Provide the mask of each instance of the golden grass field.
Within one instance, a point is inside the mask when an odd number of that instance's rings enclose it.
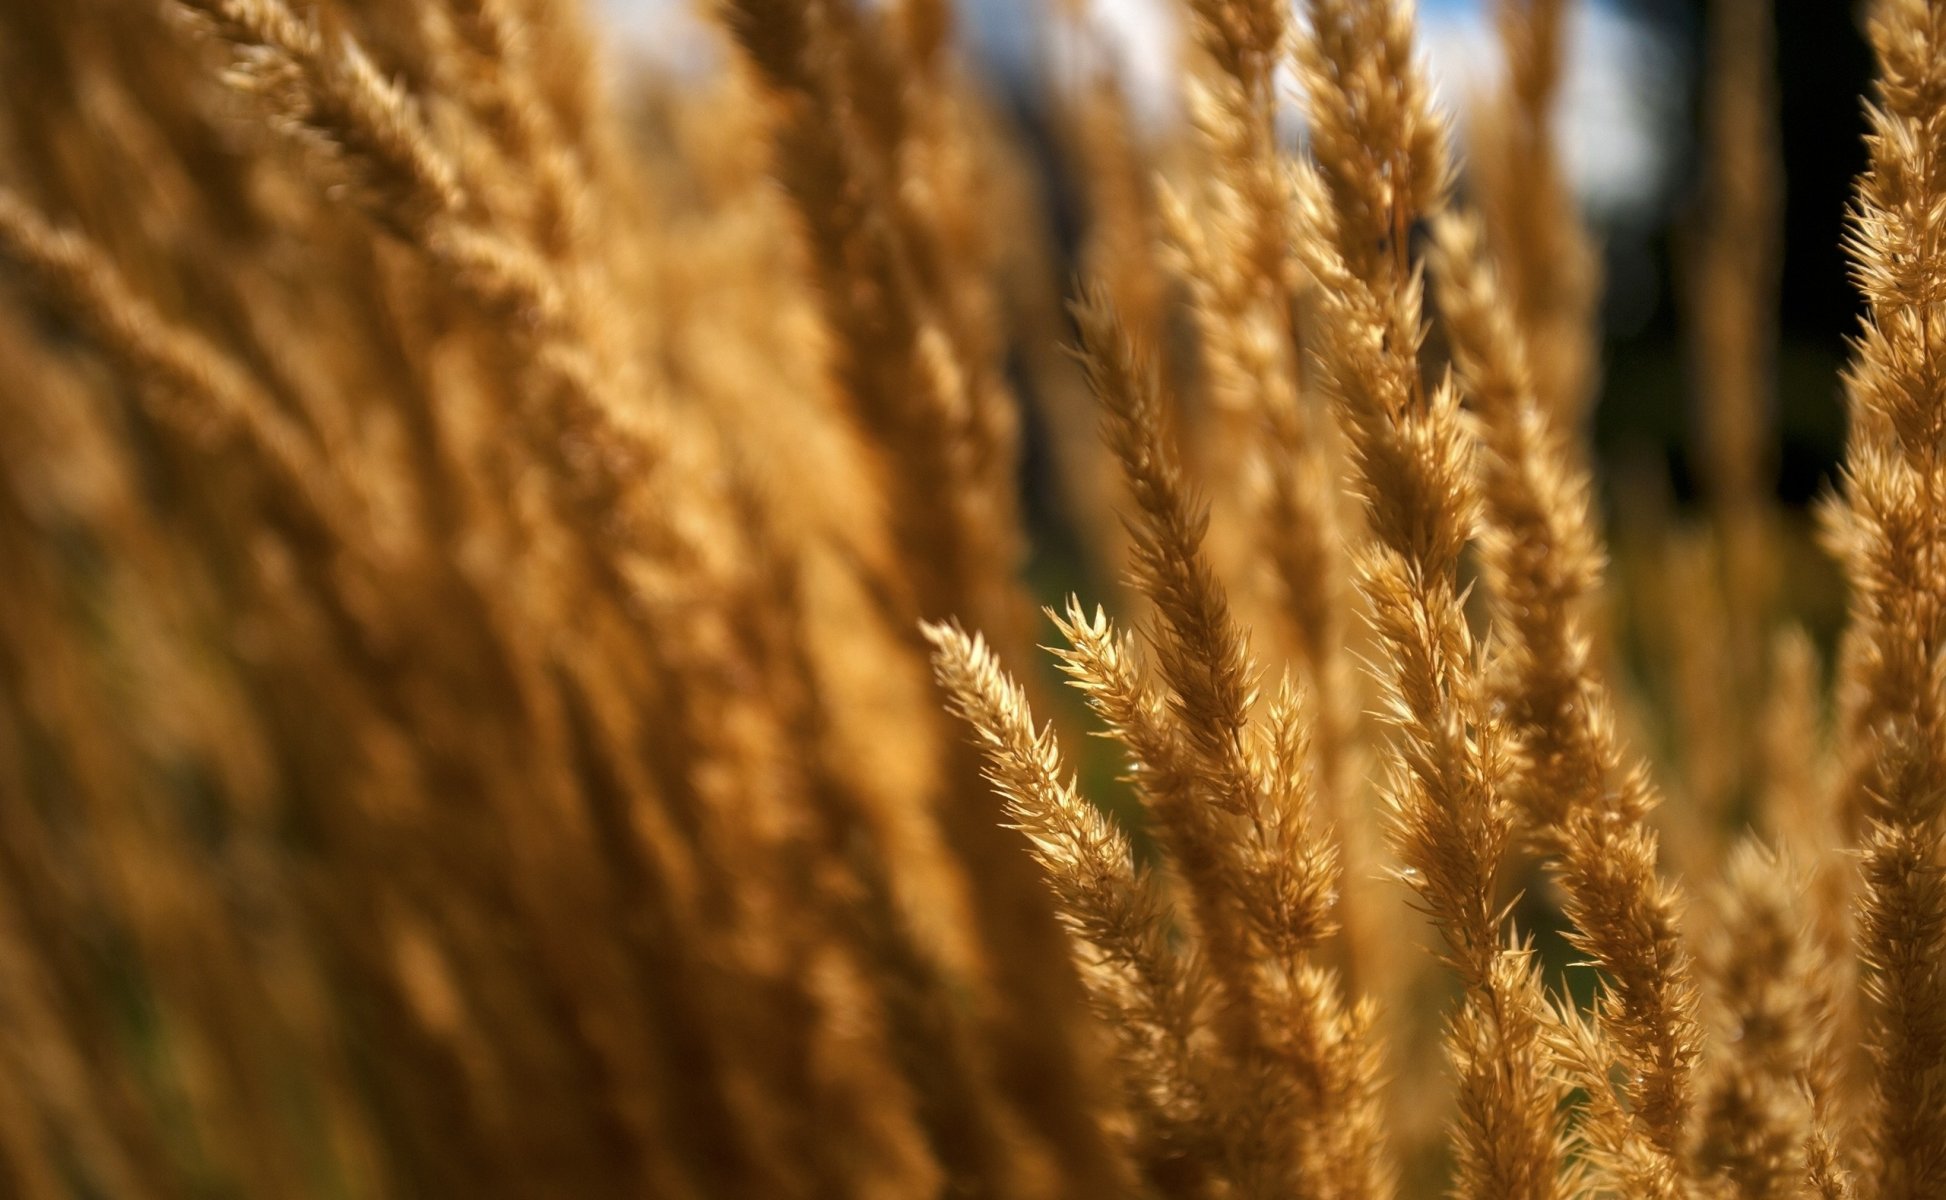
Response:
[[[1684,271],[1701,436],[1699,504],[1598,512],[1601,259],[1556,157],[1570,0],[1494,0],[1506,78],[1459,122],[1437,108],[1402,0],[1184,0],[1179,123],[1138,122],[1111,71],[1064,81],[1050,149],[1078,185],[1078,242],[1057,246],[1034,152],[967,63],[948,0],[710,0],[721,71],[619,76],[573,0],[6,0],[0,26],[0,1198],[650,1197],[671,1200],[1361,1200],[1448,1195],[1473,1200],[1942,1200],[1946,1179],[1946,1],[1870,0],[1863,13],[1878,72],[1847,248],[1864,308],[1844,377],[1846,460],[1810,531],[1772,498],[1781,170],[1767,0],[1713,4],[1700,123],[1706,209]],[[1056,486],[1074,561],[1031,572],[1021,464],[1030,451]],[[1843,631],[1814,628],[1803,598],[1842,578]]]

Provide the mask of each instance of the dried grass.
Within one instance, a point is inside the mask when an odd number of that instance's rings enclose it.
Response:
[[[1850,246],[1868,309],[1847,380],[1852,441],[1825,527],[1853,600],[1832,683],[1790,614],[1766,440],[1778,189],[1766,6],[1727,0],[1711,35],[1708,197],[1691,274],[1710,527],[1649,530],[1650,551],[1611,571],[1586,434],[1597,374],[1596,260],[1551,148],[1568,3],[1503,0],[1509,84],[1469,125],[1462,162],[1416,57],[1404,0],[1189,0],[1183,129],[1138,129],[1108,75],[1060,98],[1086,224],[1071,325],[1059,318],[1050,226],[1014,133],[961,62],[940,0],[718,0],[728,71],[688,84],[606,85],[586,19],[562,0],[183,0],[162,7],[96,0],[0,7],[0,816],[0,1195],[253,1196],[1059,1197],[1930,1198],[1946,1194],[1946,449],[1946,14],[1935,0],[1878,0],[1869,25],[1881,72]],[[1044,444],[1098,559],[1124,567],[1123,590],[1050,613],[1062,690],[1036,672],[1020,459]],[[1655,642],[1688,727],[1667,752],[1619,655],[1610,614],[1691,605]],[[1278,111],[1287,67],[1301,86],[1307,148],[1292,151]],[[1109,748],[1063,763],[1081,709]]]

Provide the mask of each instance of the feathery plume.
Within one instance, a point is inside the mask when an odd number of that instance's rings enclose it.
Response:
[[[1232,1179],[1246,1188],[1290,1187],[1307,1178],[1363,1197],[1383,1188],[1369,1101],[1375,1066],[1348,1036],[1360,1015],[1346,1009],[1334,974],[1308,962],[1312,950],[1335,928],[1336,862],[1329,842],[1315,835],[1315,798],[1300,764],[1307,753],[1292,724],[1300,707],[1289,692],[1271,706],[1268,735],[1251,718],[1255,702],[1250,651],[1203,549],[1207,513],[1189,493],[1175,449],[1164,435],[1162,384],[1147,349],[1133,340],[1098,290],[1076,308],[1085,366],[1103,409],[1103,435],[1122,468],[1130,498],[1131,577],[1153,608],[1151,634],[1163,692],[1152,693],[1113,631],[1072,605],[1063,628],[1071,643],[1061,660],[1101,716],[1136,756],[1136,780],[1186,888],[1216,990],[1215,1029],[1230,1059],[1233,1114],[1243,1140],[1228,1165]],[[1281,1066],[1284,1077],[1263,1078],[1253,1065],[1267,1057]]]
[[[1789,861],[1761,843],[1747,840],[1732,853],[1717,901],[1717,928],[1705,956],[1726,1053],[1702,1087],[1699,1166],[1725,1181],[1732,1195],[1750,1200],[1777,1200],[1800,1196],[1809,1177],[1808,1153],[1814,1136],[1811,1088],[1805,1074],[1822,1017],[1817,969],[1820,965],[1802,909],[1803,885]]]
[[[1939,195],[1946,183],[1946,109],[1937,100],[1946,84],[1946,26],[1935,6],[1913,0],[1890,0],[1873,6],[1867,26],[1880,71],[1868,138],[1869,167],[1860,184],[1850,245],[1868,311],[1846,379],[1852,425],[1843,504],[1832,519],[1851,583],[1855,652],[1847,667],[1858,696],[1845,727],[1848,807],[1866,816],[1858,937],[1873,1007],[1866,1030],[1874,1061],[1870,1191],[1882,1200],[1903,1200],[1934,1194],[1946,1186],[1946,975],[1946,886],[1940,873],[1942,800],[1946,800],[1946,730],[1942,730],[1942,647],[1946,647],[1946,616],[1939,560],[1946,534],[1939,498],[1946,483],[1946,407],[1940,382],[1946,361],[1938,340],[1946,262]]]
[[[1693,1096],[1692,1068],[1699,1051],[1696,990],[1681,933],[1681,897],[1656,874],[1657,838],[1644,819],[1657,802],[1643,767],[1626,762],[1615,731],[1610,700],[1591,668],[1584,612],[1601,569],[1587,510],[1587,482],[1568,465],[1558,437],[1538,408],[1518,331],[1504,314],[1475,229],[1455,218],[1437,225],[1435,265],[1442,309],[1462,387],[1477,406],[1482,447],[1482,490],[1487,523],[1481,546],[1488,580],[1511,640],[1502,687],[1521,761],[1521,793],[1532,828],[1556,858],[1575,941],[1609,977],[1603,1029],[1623,1055],[1632,1114],[1679,1174],[1683,1169]]]
[[[1204,1008],[1207,985],[1197,960],[1172,947],[1172,915],[1150,871],[1136,866],[1128,840],[1064,778],[1051,727],[1036,731],[1023,689],[1004,675],[984,641],[951,625],[927,625],[924,633],[934,648],[934,667],[956,713],[970,725],[988,760],[987,777],[1004,801],[1009,819],[1030,844],[1076,952],[1094,1009],[1117,1039],[1127,1095],[1140,1123],[1131,1148],[1155,1177],[1178,1178],[1209,1160],[1218,1131],[1210,1104]]]
[[[1551,1197],[1563,1194],[1563,1144],[1557,1108],[1566,1091],[1550,1070],[1533,1070],[1544,1016],[1529,958],[1501,941],[1499,879],[1512,831],[1500,721],[1491,711],[1458,583],[1459,560],[1478,510],[1468,438],[1451,384],[1425,387],[1417,360],[1423,325],[1418,274],[1409,257],[1408,233],[1421,216],[1439,209],[1449,180],[1444,135],[1411,51],[1411,9],[1401,4],[1358,6],[1318,0],[1307,7],[1312,27],[1299,44],[1299,65],[1312,119],[1314,164],[1298,168],[1297,252],[1319,287],[1317,358],[1349,437],[1375,544],[1365,555],[1359,578],[1388,660],[1383,679],[1394,739],[1393,836],[1408,881],[1443,933],[1466,990],[1447,1045],[1461,1076],[1457,1195]]]

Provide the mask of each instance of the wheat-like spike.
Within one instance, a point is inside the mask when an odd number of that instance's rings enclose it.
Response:
[[[1574,1195],[1575,1175],[1564,1163],[1557,1131],[1567,1091],[1548,1053],[1555,1020],[1546,1000],[1530,946],[1516,944],[1492,961],[1486,993],[1489,1003],[1466,1003],[1454,1014],[1447,1035],[1448,1051],[1459,1079],[1454,1195],[1528,1197]]]
[[[1254,990],[1252,956],[1242,934],[1237,887],[1242,871],[1236,827],[1216,805],[1214,796],[1205,788],[1176,705],[1150,685],[1137,661],[1131,639],[1119,632],[1100,608],[1091,615],[1072,597],[1064,616],[1050,613],[1067,645],[1054,649],[1061,666],[1109,732],[1129,750],[1131,777],[1195,903],[1195,916],[1201,926],[1222,920],[1225,927],[1206,932],[1214,972],[1247,1003]],[[1254,1036],[1237,1028],[1230,1032],[1240,1039],[1231,1048],[1242,1052]]]
[[[483,162],[462,173],[480,180],[482,190],[514,199],[512,219],[549,259],[570,259],[586,250],[602,193],[592,175],[605,164],[588,162],[588,143],[600,143],[608,133],[609,122],[592,116],[580,130],[564,128],[535,61],[537,34],[534,15],[509,0],[456,0],[428,9],[422,21],[435,48],[430,57],[444,91],[463,102],[468,119],[480,128]]]
[[[1822,1019],[1818,969],[1823,964],[1802,911],[1805,888],[1789,860],[1759,842],[1745,841],[1732,852],[1717,899],[1718,927],[1704,957],[1726,1051],[1702,1086],[1699,1166],[1726,1181],[1732,1195],[1750,1200],[1780,1200],[1800,1196],[1809,1177],[1809,1156],[1815,1133],[1811,1091],[1804,1081]]]
[[[358,44],[349,38],[331,38],[280,0],[179,0],[177,7],[192,22],[239,51],[227,78],[233,87],[260,100],[278,124],[337,165],[358,185],[374,215],[410,239],[426,222],[461,208],[466,200],[455,166],[438,150],[418,108],[395,82],[384,77]]]
[[[1274,86],[1273,74],[1284,47],[1290,19],[1290,7],[1279,0],[1185,0],[1191,37],[1221,75],[1234,80],[1253,96],[1270,94]]]
[[[1247,755],[1253,670],[1243,636],[1202,549],[1208,514],[1190,495],[1174,448],[1164,436],[1162,385],[1146,349],[1133,341],[1097,288],[1074,310],[1081,331],[1083,363],[1102,409],[1104,438],[1119,464],[1134,510],[1124,520],[1131,534],[1131,580],[1154,606],[1152,640],[1165,692],[1161,709],[1138,701],[1133,679],[1116,680],[1090,697],[1099,705],[1120,704],[1126,711],[1107,717],[1147,723],[1132,744],[1156,786],[1152,794],[1158,824],[1190,889],[1196,917],[1219,989],[1218,1027],[1231,1054],[1240,1062],[1260,1052],[1262,1044],[1261,982],[1241,904],[1246,893],[1237,831],[1258,814],[1263,785]]]
[[[1244,878],[1240,888],[1245,912],[1273,962],[1294,963],[1316,948],[1335,928],[1334,906],[1338,896],[1336,848],[1316,820],[1318,807],[1307,723],[1311,709],[1297,685],[1287,676],[1282,680],[1264,712],[1262,730],[1252,754],[1263,789],[1241,855]]]
[[[1630,1200],[1686,1200],[1691,1194],[1666,1155],[1648,1139],[1621,1100],[1613,1079],[1615,1049],[1598,1016],[1584,1016],[1567,1005],[1556,1003],[1556,1019],[1548,1029],[1549,1054],[1588,1096],[1575,1132],[1576,1150],[1596,1183],[1604,1185],[1595,1195],[1626,1197]]]
[[[1287,813],[1292,800],[1308,809],[1311,799],[1308,787],[1297,797],[1279,797],[1251,753],[1254,668],[1246,641],[1203,550],[1207,513],[1190,493],[1174,449],[1163,432],[1161,383],[1146,349],[1129,337],[1099,291],[1076,310],[1084,345],[1083,361],[1104,410],[1103,433],[1121,466],[1136,511],[1129,517],[1134,582],[1155,607],[1152,640],[1167,693],[1169,728],[1182,743],[1173,764],[1196,790],[1195,805],[1213,805],[1215,811],[1192,820],[1236,820],[1263,844],[1276,845],[1298,830],[1276,831],[1278,821],[1303,819]],[[1328,928],[1320,913],[1330,892],[1331,860],[1307,855],[1281,864],[1294,872],[1291,894],[1308,897],[1303,914],[1287,912],[1284,932],[1266,931],[1279,943],[1295,935],[1306,951]],[[1256,890],[1246,879],[1211,880],[1243,901]],[[1247,1005],[1249,988],[1240,985],[1236,1003]],[[1239,865],[1233,859],[1220,869],[1231,873]]]
[[[1243,903],[1269,965],[1265,972],[1270,1048],[1292,1077],[1279,1101],[1284,1119],[1299,1132],[1292,1151],[1301,1195],[1373,1200],[1393,1192],[1379,1088],[1380,1056],[1373,1003],[1347,1003],[1337,973],[1310,962],[1315,949],[1337,924],[1340,888],[1336,846],[1314,816],[1319,805],[1310,781],[1315,769],[1306,743],[1305,724],[1313,710],[1287,676],[1267,707],[1258,754],[1267,788],[1261,815],[1253,819],[1242,849]]]
[[[1699,1052],[1696,988],[1680,931],[1681,896],[1656,873],[1657,837],[1644,820],[1657,801],[1643,767],[1627,761],[1614,728],[1612,702],[1589,662],[1586,611],[1601,568],[1588,510],[1588,480],[1572,466],[1533,391],[1523,343],[1503,304],[1474,225],[1451,217],[1436,224],[1434,264],[1449,338],[1460,379],[1480,418],[1482,490],[1487,521],[1481,544],[1489,584],[1511,638],[1501,688],[1520,747],[1522,796],[1529,821],[1556,857],[1576,941],[1610,977],[1612,1007],[1605,1025],[1625,1057],[1633,1112],[1672,1163],[1683,1163],[1692,1101],[1692,1065]]]
[[[1522,736],[1525,768],[1518,795],[1527,822],[1537,830],[1557,829],[1576,805],[1602,793],[1615,748],[1590,742],[1601,715],[1579,716],[1589,703],[1604,701],[1593,675],[1585,615],[1601,579],[1602,561],[1589,516],[1588,479],[1568,464],[1562,436],[1538,403],[1525,342],[1510,316],[1498,279],[1487,263],[1478,224],[1449,215],[1435,222],[1431,265],[1460,388],[1475,415],[1482,449],[1479,476],[1486,521],[1480,535],[1488,586],[1512,638],[1495,687],[1509,705],[1511,724]],[[1649,798],[1637,788],[1613,802],[1630,821],[1644,816]]]
[[[1227,919],[1247,932],[1245,979],[1259,1024],[1233,1032],[1227,1098],[1230,1114],[1226,1174],[1243,1186],[1301,1186],[1301,1195],[1384,1196],[1390,1189],[1376,1107],[1379,1065],[1369,1038],[1372,1015],[1367,1007],[1344,1008],[1335,978],[1306,961],[1308,952],[1329,930],[1331,895],[1321,890],[1331,877],[1329,847],[1305,833],[1304,802],[1282,795],[1298,782],[1297,704],[1288,695],[1272,708],[1272,737],[1260,749],[1272,787],[1264,813],[1245,823],[1197,809],[1208,800],[1188,762],[1168,706],[1142,679],[1130,646],[1099,609],[1092,616],[1072,601],[1065,617],[1055,617],[1068,645],[1056,650],[1063,667],[1114,736],[1130,750],[1136,786],[1155,819],[1172,863],[1188,884],[1200,920]],[[1284,1073],[1265,1079],[1257,1076],[1265,1055]]]
[[[1871,1192],[1883,1200],[1913,1200],[1946,1190],[1946,880],[1941,880],[1942,800],[1946,800],[1946,679],[1942,678],[1942,650],[1946,650],[1946,521],[1941,518],[1946,485],[1946,350],[1939,331],[1946,320],[1946,216],[1938,201],[1946,186],[1946,15],[1923,0],[1888,0],[1873,7],[1868,29],[1880,70],[1876,103],[1870,108],[1869,169],[1860,184],[1851,249],[1868,311],[1846,378],[1852,420],[1843,521],[1857,642],[1851,685],[1862,698],[1847,716],[1848,804],[1868,816],[1859,913],[1860,948],[1875,1006],[1866,1034],[1875,1062]]]
[[[1303,1186],[1302,1195],[1383,1196],[1389,1189],[1375,1107],[1379,1069],[1369,1044],[1370,1010],[1345,1006],[1336,977],[1309,962],[1310,953],[1332,929],[1335,873],[1330,845],[1313,832],[1297,718],[1302,706],[1284,689],[1268,714],[1269,735],[1252,748],[1265,792],[1242,818],[1212,809],[1211,790],[1176,724],[1178,715],[1143,679],[1127,640],[1098,608],[1092,615],[1072,600],[1065,615],[1054,617],[1067,645],[1056,650],[1061,665],[1115,738],[1129,750],[1134,780],[1174,865],[1188,887],[1200,929],[1220,918],[1230,927],[1202,937],[1216,972],[1221,956],[1234,956],[1232,985],[1246,993],[1253,1025],[1236,1018],[1225,1036],[1229,1057],[1230,1150],[1226,1172],[1240,1186]],[[1275,1062],[1282,1074],[1260,1079],[1260,1065]]]
[[[987,761],[987,778],[1005,801],[1008,817],[1028,841],[1073,944],[1093,1006],[1118,1041],[1125,1085],[1142,1126],[1132,1150],[1152,1171],[1165,1173],[1210,1156],[1218,1131],[1206,1091],[1208,1066],[1201,1043],[1206,983],[1197,959],[1171,946],[1172,915],[1150,872],[1136,866],[1126,837],[1064,777],[1051,727],[1036,731],[1023,689],[1006,676],[982,638],[949,624],[924,626],[936,673],[955,711],[971,727]]]
[[[1407,236],[1417,218],[1438,210],[1452,181],[1445,123],[1434,111],[1429,82],[1413,50],[1414,7],[1408,0],[1379,0],[1375,4],[1342,0],[1306,0],[1309,28],[1296,41],[1298,73],[1305,92],[1312,158],[1335,216],[1331,238],[1346,269],[1392,294],[1403,288],[1410,272]]]
[[[1133,540],[1131,572],[1139,589],[1155,604],[1158,633],[1154,640],[1162,677],[1171,690],[1171,708],[1194,755],[1212,774],[1216,803],[1230,813],[1243,813],[1256,787],[1243,752],[1253,698],[1252,665],[1243,631],[1232,616],[1227,599],[1203,553],[1208,513],[1191,495],[1175,450],[1165,437],[1161,383],[1148,352],[1130,338],[1099,289],[1075,310],[1083,344],[1083,362],[1102,408],[1104,438],[1120,463],[1134,510],[1127,520]]]
[[[1274,70],[1283,52],[1289,9],[1281,0],[1189,0],[1189,33],[1208,64],[1188,75],[1188,110],[1207,155],[1211,178],[1202,199],[1214,248],[1224,261],[1192,263],[1188,281],[1201,292],[1205,334],[1216,334],[1231,371],[1270,367],[1289,375],[1287,327],[1289,256],[1284,236],[1286,193],[1281,177]],[[1218,379],[1218,398],[1238,402],[1253,389],[1248,379]],[[1265,382],[1289,388],[1291,379]]]
[[[1836,1146],[1826,1138],[1815,1142],[1809,1157],[1808,1177],[1812,1193],[1820,1200],[1852,1200],[1858,1194],[1851,1172],[1840,1161]]]
[[[1491,711],[1458,585],[1459,557],[1473,530],[1477,503],[1468,436],[1450,383],[1427,390],[1420,378],[1421,295],[1406,236],[1419,217],[1439,208],[1449,180],[1443,133],[1411,49],[1412,11],[1404,4],[1355,5],[1315,0],[1297,58],[1312,118],[1314,163],[1295,172],[1298,255],[1316,282],[1320,373],[1347,429],[1375,542],[1361,563],[1361,583],[1389,663],[1384,682],[1395,738],[1393,839],[1419,900],[1441,928],[1466,990],[1448,1045],[1466,1101],[1458,1128],[1459,1196],[1555,1197],[1566,1187],[1559,1115],[1563,1087],[1534,1053],[1543,1019],[1531,961],[1501,942],[1498,879],[1512,831],[1500,721]]]
[[[1083,362],[1102,408],[1104,436],[1119,463],[1135,510],[1129,517],[1133,580],[1155,606],[1155,651],[1167,693],[1163,710],[1146,714],[1134,707],[1127,683],[1092,698],[1130,705],[1120,716],[1149,722],[1142,739],[1154,756],[1144,764],[1159,782],[1157,815],[1164,829],[1177,831],[1172,851],[1192,888],[1213,971],[1221,986],[1223,1030],[1233,1052],[1244,1055],[1258,1037],[1252,958],[1236,910],[1235,847],[1222,818],[1241,818],[1254,811],[1260,787],[1245,753],[1252,698],[1248,651],[1222,591],[1201,551],[1207,515],[1190,497],[1172,446],[1163,438],[1161,386],[1152,362],[1121,325],[1099,290],[1075,310],[1083,341]]]
[[[619,302],[605,279],[572,277],[529,239],[484,217],[471,189],[437,144],[413,100],[397,85],[383,78],[349,35],[329,37],[278,0],[191,0],[183,5],[195,23],[231,49],[236,66],[230,84],[261,102],[263,115],[309,141],[321,141],[365,182],[365,209],[373,220],[403,238],[468,298],[501,321],[534,370],[521,413],[540,455],[568,482],[567,496],[618,553],[601,563],[644,610],[665,615],[699,601],[696,589],[747,587],[726,577],[749,569],[725,548],[740,537],[729,530],[720,484],[706,484],[713,470],[701,441],[681,436],[686,418],[629,395],[644,382],[615,352],[601,315]],[[697,484],[680,503],[669,499],[688,484]]]
[[[1771,697],[1762,715],[1763,761],[1761,815],[1766,833],[1805,873],[1804,901],[1816,963],[1807,986],[1816,989],[1818,1024],[1813,1041],[1814,1055],[1805,1072],[1816,1112],[1813,1160],[1822,1154],[1827,1176],[1843,1172],[1836,1152],[1850,1131],[1850,1116],[1858,1099],[1861,1035],[1853,909],[1858,874],[1837,809],[1836,779],[1822,713],[1817,649],[1802,628],[1789,627],[1774,639],[1770,665]]]
[[[1477,654],[1459,604],[1458,558],[1471,533],[1475,507],[1470,458],[1455,395],[1449,386],[1425,395],[1418,378],[1419,288],[1400,251],[1374,260],[1368,254],[1369,229],[1389,231],[1414,219],[1392,208],[1413,203],[1412,183],[1372,161],[1386,146],[1361,134],[1404,136],[1398,128],[1366,131],[1352,127],[1354,111],[1389,111],[1402,97],[1368,98],[1354,91],[1369,82],[1348,65],[1362,58],[1389,59],[1409,30],[1394,27],[1395,5],[1357,10],[1323,3],[1312,7],[1313,34],[1301,56],[1310,102],[1322,127],[1346,126],[1317,141],[1318,169],[1299,168],[1298,250],[1320,285],[1318,356],[1327,388],[1343,412],[1377,544],[1366,557],[1360,578],[1390,658],[1391,717],[1401,730],[1401,765],[1412,780],[1399,815],[1400,847],[1423,897],[1445,927],[1470,979],[1482,980],[1499,944],[1494,883],[1510,818],[1496,787],[1499,767],[1477,688],[1470,686]],[[1351,254],[1367,258],[1370,274],[1354,269]]]
[[[693,522],[671,521],[667,503],[645,495],[652,469],[686,466],[685,456],[673,453],[667,412],[621,399],[632,382],[614,365],[594,315],[603,304],[581,294],[533,244],[490,223],[478,224],[466,182],[436,144],[411,98],[381,75],[350,36],[327,37],[279,0],[191,0],[181,6],[195,24],[230,48],[236,65],[228,77],[232,86],[261,103],[266,118],[316,146],[359,178],[366,213],[424,255],[469,298],[500,318],[526,348],[536,372],[526,416],[549,457],[573,483],[570,496],[593,511],[590,523],[636,553],[645,543],[658,542],[689,565],[726,560],[698,543],[711,534]]]
[[[1091,615],[1076,597],[1070,597],[1064,613],[1047,612],[1066,644],[1052,648],[1062,670],[1104,725],[1106,732],[1129,750],[1131,778],[1157,822],[1185,819],[1184,833],[1203,840],[1213,836],[1206,819],[1198,819],[1187,789],[1184,746],[1168,704],[1144,676],[1131,636],[1117,629],[1104,610],[1097,607]],[[1190,861],[1201,859],[1202,852],[1188,851]]]
[[[1191,296],[1210,393],[1220,421],[1212,457],[1222,464],[1218,500],[1233,500],[1243,515],[1249,566],[1267,561],[1276,598],[1317,706],[1314,748],[1324,811],[1349,837],[1352,812],[1350,761],[1357,703],[1344,649],[1344,570],[1334,433],[1314,397],[1305,395],[1302,348],[1291,333],[1300,304],[1287,237],[1289,197],[1277,128],[1276,63],[1284,51],[1289,13],[1283,0],[1200,0],[1189,5],[1191,37],[1203,53],[1188,74],[1190,114],[1203,148],[1202,186],[1181,194],[1161,186],[1161,211]]]
[[[435,136],[414,98],[381,73],[361,45],[349,35],[328,36],[280,0],[182,0],[176,5],[192,26],[231,50],[226,83],[251,101],[269,125],[312,150],[324,184],[353,183],[352,195],[369,218],[430,257],[467,296],[533,334],[560,340],[573,337],[565,328],[586,317],[571,311],[570,289],[536,245],[486,219],[479,180],[469,179]]]

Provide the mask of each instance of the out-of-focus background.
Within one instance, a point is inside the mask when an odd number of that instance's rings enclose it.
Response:
[[[1700,217],[1705,7],[1699,0],[1591,0],[1574,8],[1557,135],[1563,160],[1604,253],[1604,378],[1594,424],[1607,513],[1627,525],[1633,505],[1670,502],[1679,510],[1698,498],[1698,395],[1691,350],[1682,337],[1686,256]],[[1844,438],[1838,374],[1857,309],[1841,251],[1845,210],[1862,157],[1862,100],[1870,61],[1852,5],[1784,1],[1776,10],[1776,57],[1784,195],[1773,450],[1778,498],[1799,514],[1828,486]],[[1178,119],[1177,22],[1173,0],[967,0],[959,6],[961,41],[1030,142],[1047,146],[1051,92],[1109,61],[1139,119],[1161,126]],[[722,55],[691,0],[598,0],[613,33],[617,69],[699,74],[720,68]],[[1447,104],[1458,114],[1495,87],[1500,66],[1490,0],[1423,0],[1419,15],[1424,50]],[[1799,597],[1802,617],[1821,633],[1836,623],[1840,601],[1834,580]],[[1069,239],[1059,154],[1043,156],[1057,242]]]

